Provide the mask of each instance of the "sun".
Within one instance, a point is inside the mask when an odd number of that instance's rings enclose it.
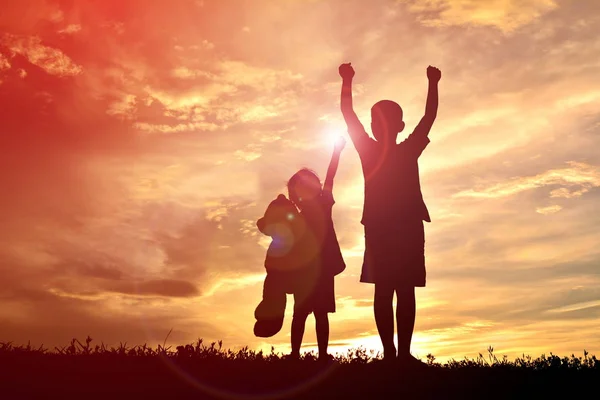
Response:
[[[341,138],[346,139],[345,131],[332,129],[330,130],[325,131],[324,140],[325,144],[329,149],[333,149],[336,144],[340,139]]]

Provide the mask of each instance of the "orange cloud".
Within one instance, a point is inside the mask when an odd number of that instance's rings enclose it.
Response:
[[[71,34],[73,34],[80,31],[81,29],[81,25],[77,24],[69,24],[64,28],[58,31],[58,33]]]
[[[582,187],[582,189],[573,193],[569,192],[567,188],[563,188],[555,190],[550,193],[550,197],[564,197],[568,198],[577,197],[584,193],[591,188],[600,187],[600,170],[596,166],[575,162],[569,162],[570,167],[550,170],[535,176],[514,178],[507,182],[497,184],[486,188],[478,189],[471,189],[454,194],[454,197],[468,197],[495,198],[513,195],[526,190],[553,185],[565,185],[571,187]]]
[[[11,65],[7,57],[0,53],[0,71],[10,69],[11,67]]]
[[[514,0],[491,0],[483,2],[476,0],[399,0],[399,2],[408,4],[408,9],[412,12],[419,14],[418,18],[420,22],[427,26],[442,27],[456,25],[493,26],[506,33],[511,33],[521,26],[530,23],[544,14],[557,8],[558,4],[553,0],[528,0],[524,1]]]
[[[561,210],[562,208],[561,206],[557,205],[551,205],[553,206],[544,207],[540,207],[536,208],[536,212],[545,215],[552,214],[557,212]]]
[[[2,43],[14,54],[18,54],[24,56],[32,64],[41,68],[49,74],[62,77],[80,75],[84,69],[79,65],[75,64],[68,56],[58,49],[43,45],[41,39],[37,37],[28,37],[5,34],[2,38]]]

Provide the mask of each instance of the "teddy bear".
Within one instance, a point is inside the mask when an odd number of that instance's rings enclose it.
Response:
[[[285,195],[281,194],[268,205],[263,217],[257,221],[257,226],[260,232],[272,238],[265,259],[266,276],[263,286],[262,300],[256,308],[255,313],[256,322],[254,326],[254,334],[258,337],[271,337],[279,332],[282,328],[286,304],[286,295],[293,293],[295,279],[302,267],[299,255],[301,238],[304,233],[305,226],[303,219],[295,206]]]

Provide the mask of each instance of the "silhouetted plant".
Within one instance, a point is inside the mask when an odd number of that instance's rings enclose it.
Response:
[[[43,346],[33,347],[29,342],[25,345],[15,345],[11,342],[0,342],[0,357],[28,355],[43,356],[78,357],[82,356],[91,357],[164,357],[175,359],[184,359],[201,361],[256,362],[266,363],[281,362],[285,360],[282,354],[275,352],[275,348],[271,346],[270,353],[266,354],[262,351],[251,350],[246,346],[236,351],[230,349],[224,350],[222,341],[212,342],[207,346],[201,338],[190,344],[176,346],[175,350],[166,345],[168,334],[166,340],[155,348],[145,344],[132,347],[128,347],[127,343],[120,342],[117,347],[107,347],[103,342],[99,345],[92,346],[93,339],[89,335],[83,343],[74,337],[68,346],[54,348],[52,352]],[[427,354],[425,363],[431,367],[452,369],[463,368],[502,368],[536,370],[575,370],[600,369],[600,362],[595,355],[590,355],[588,351],[583,350],[583,357],[578,357],[572,354],[568,357],[560,357],[552,353],[535,358],[524,354],[512,361],[505,355],[500,358],[495,355],[493,347],[489,347],[487,357],[480,353],[475,359],[466,358],[459,360],[451,359],[445,363],[438,363],[434,355]],[[340,364],[368,364],[381,358],[381,353],[360,347],[349,349],[346,354],[337,354],[334,359]],[[300,362],[315,362],[317,358],[314,352],[308,352],[302,355]]]

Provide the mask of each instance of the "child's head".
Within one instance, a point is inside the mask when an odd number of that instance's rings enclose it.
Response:
[[[321,194],[322,188],[320,180],[314,171],[304,168],[294,174],[287,183],[290,200],[301,209],[304,205],[317,198]]]
[[[397,138],[397,134],[403,130],[405,126],[403,119],[403,112],[401,107],[395,102],[388,100],[381,100],[374,105],[371,109],[371,127],[373,135],[378,142],[395,142]]]

